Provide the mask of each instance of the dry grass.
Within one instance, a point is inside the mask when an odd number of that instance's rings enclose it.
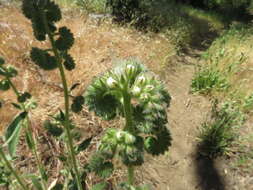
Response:
[[[216,94],[223,99],[231,98],[236,100],[240,102],[243,99],[253,93],[253,51],[252,41],[253,43],[253,36],[246,34],[244,35],[239,33],[231,36],[228,35],[222,38],[216,40],[216,41],[209,49],[208,53],[211,58],[207,63],[212,64],[217,60],[218,65],[217,65],[222,72],[226,77],[231,86],[227,92]]]
[[[83,93],[86,87],[94,77],[108,69],[118,60],[131,57],[135,57],[146,63],[154,72],[159,73],[162,69],[161,65],[171,61],[167,55],[175,55],[175,48],[170,44],[166,38],[161,35],[149,33],[144,34],[130,28],[124,28],[114,25],[109,19],[105,21],[95,20],[88,17],[71,12],[63,15],[64,19],[59,25],[66,25],[71,29],[75,37],[75,43],[71,51],[71,53],[76,61],[77,67],[73,72],[67,72],[67,78],[69,86],[77,82],[81,84],[78,88],[73,91],[73,95],[79,95]],[[57,174],[61,168],[61,164],[54,157],[62,153],[61,145],[49,137],[42,128],[42,124],[45,119],[54,114],[62,107],[64,102],[62,89],[58,71],[45,72],[41,70],[30,61],[29,52],[32,46],[48,47],[48,43],[42,43],[36,42],[32,34],[32,29],[28,20],[21,14],[20,10],[14,7],[0,5],[0,55],[4,57],[7,63],[15,65],[20,74],[13,80],[20,91],[29,91],[37,101],[38,107],[30,113],[31,123],[34,130],[40,143],[39,149],[43,156],[43,161],[47,164],[47,168],[52,179],[59,178]],[[86,163],[90,152],[95,148],[100,135],[107,126],[114,126],[120,124],[116,122],[105,122],[100,120],[91,113],[89,113],[85,107],[81,114],[72,116],[78,130],[84,137],[97,136],[93,140],[92,145],[87,152],[81,154],[80,159],[83,164]],[[0,130],[3,131],[12,118],[17,112],[10,103],[17,101],[12,91],[7,92],[0,92],[0,99],[4,99],[4,105],[0,112]],[[22,140],[20,144],[19,158],[17,167],[22,171],[34,171],[32,156]],[[108,180],[113,183],[124,175],[118,171]],[[88,186],[95,182],[93,176],[89,176],[87,183]]]

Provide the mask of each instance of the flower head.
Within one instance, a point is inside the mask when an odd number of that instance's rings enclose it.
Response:
[[[132,90],[132,94],[135,96],[138,96],[141,92],[141,88],[137,86],[134,86]]]
[[[112,88],[116,86],[117,82],[114,78],[113,80],[113,77],[109,77],[106,82],[109,87]]]
[[[146,77],[142,75],[140,76],[138,76],[136,82],[139,84],[144,84],[146,81]]]

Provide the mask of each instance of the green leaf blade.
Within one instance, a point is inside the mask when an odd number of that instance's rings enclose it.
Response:
[[[16,117],[15,118],[7,128],[5,135],[5,138],[7,142],[9,154],[13,157],[15,155],[19,138],[20,136],[20,132],[23,125],[22,126],[22,121],[26,118],[27,114],[27,112],[22,112]]]

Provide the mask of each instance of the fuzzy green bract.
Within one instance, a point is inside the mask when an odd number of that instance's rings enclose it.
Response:
[[[145,66],[138,61],[133,59],[129,59],[121,62],[112,69],[101,76],[94,79],[92,83],[88,86],[84,95],[85,103],[88,107],[90,111],[94,111],[96,115],[101,117],[106,120],[115,119],[117,115],[125,118],[126,126],[122,129],[109,128],[105,133],[98,148],[98,152],[97,153],[107,161],[110,161],[117,153],[124,164],[128,167],[142,165],[144,161],[144,151],[153,155],[159,155],[166,152],[171,144],[171,138],[170,133],[166,126],[168,121],[166,109],[170,104],[171,97],[165,88],[162,82],[157,79],[155,75],[148,71]],[[101,165],[99,164],[95,167],[94,163],[99,163],[93,160],[97,160],[99,156],[96,156],[91,158],[92,170],[96,173],[102,169]]]

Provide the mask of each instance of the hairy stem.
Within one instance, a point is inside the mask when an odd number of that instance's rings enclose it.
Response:
[[[132,133],[134,132],[133,127],[132,113],[131,100],[131,95],[129,94],[128,93],[126,89],[123,96],[124,100],[124,106],[125,122],[125,126],[124,130],[128,131],[128,132]],[[128,166],[128,181],[129,185],[133,185],[134,183],[134,167],[132,166]]]
[[[27,133],[28,131],[30,138],[31,136],[32,143],[35,145],[32,147],[32,151],[35,157],[37,165],[38,168],[41,176],[43,185],[43,189],[46,190],[47,188],[47,186],[43,176],[44,176],[43,167],[43,166],[37,152],[37,145],[36,138],[35,140],[32,133],[32,129],[29,123],[29,118],[28,115],[26,119]],[[4,77],[6,78],[17,97],[19,97],[20,93],[18,91],[16,87],[11,80],[9,76]],[[25,107],[24,103],[21,103],[21,108],[22,106],[23,111],[27,111]],[[7,71],[4,67],[3,69],[7,72]]]
[[[27,130],[29,134],[30,138],[31,136],[32,145],[33,143],[32,150],[33,154],[34,154],[38,169],[39,169],[40,174],[42,181],[43,189],[46,190],[47,190],[47,181],[46,183],[44,176],[45,178],[45,172],[44,167],[41,161],[41,159],[38,154],[37,142],[34,137],[32,133],[32,129],[29,122],[29,118],[27,115],[26,122]]]
[[[123,104],[124,108],[125,122],[125,126],[124,130],[129,131],[127,132],[133,133],[133,128],[132,124],[133,126],[132,115],[131,99],[131,97],[126,91],[123,96],[124,100],[124,106]]]
[[[76,180],[78,188],[78,190],[82,190],[83,189],[82,186],[79,171],[77,166],[77,162],[75,157],[75,153],[74,149],[72,136],[70,130],[69,108],[69,96],[67,82],[65,75],[64,70],[62,63],[62,59],[56,47],[54,38],[52,33],[50,32],[48,24],[46,18],[45,14],[43,14],[43,22],[46,29],[46,31],[49,37],[50,43],[51,43],[53,52],[56,58],[62,82],[64,91],[65,109],[65,120],[63,124],[65,131],[67,135],[67,142],[66,142],[68,146],[70,151],[70,155],[72,166],[74,170]]]
[[[0,155],[1,157],[4,161],[6,165],[10,171],[14,176],[19,184],[23,190],[28,190],[30,189],[26,186],[24,181],[21,177],[17,172],[17,170],[16,172],[7,158],[6,158],[5,154],[0,146]]]
[[[129,185],[134,185],[134,167],[132,166],[128,166],[128,181]]]

